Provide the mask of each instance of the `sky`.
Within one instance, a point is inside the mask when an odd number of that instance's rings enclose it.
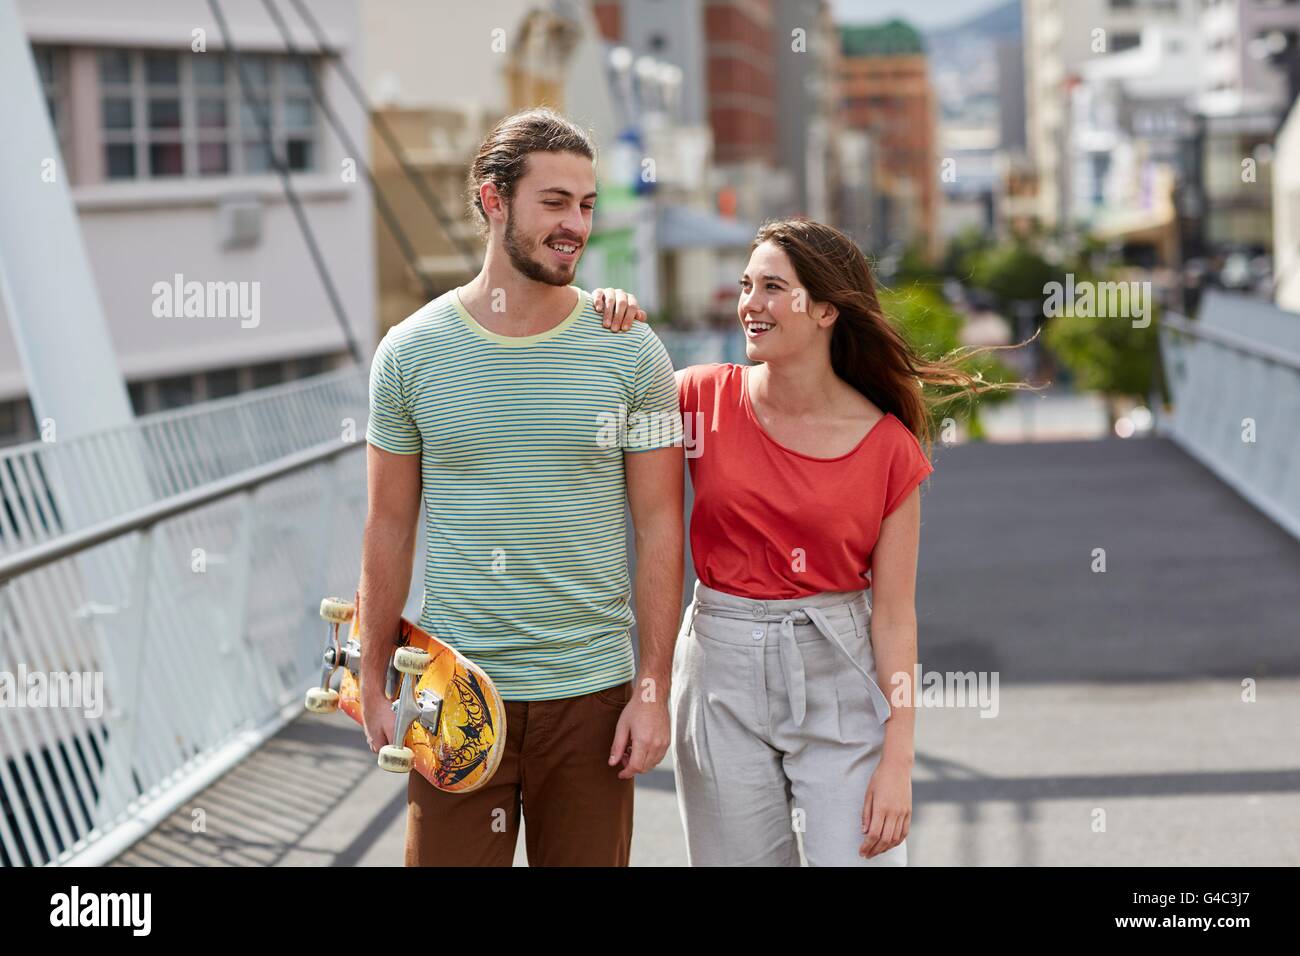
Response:
[[[973,16],[1002,5],[1006,0],[838,0],[837,0],[830,0],[834,17],[837,22],[873,22],[897,17],[905,19],[923,31],[927,31],[959,23]]]

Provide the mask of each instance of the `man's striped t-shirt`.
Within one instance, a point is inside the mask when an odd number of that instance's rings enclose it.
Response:
[[[394,454],[421,454],[427,553],[420,624],[485,668],[505,699],[532,700],[565,698],[611,687],[634,677],[625,515],[626,491],[623,453],[681,444],[682,430],[673,367],[661,340],[642,322],[621,334],[605,329],[586,292],[576,289],[576,306],[558,326],[533,336],[507,337],[488,331],[467,312],[453,289],[391,328],[377,347],[371,370],[367,442]]]

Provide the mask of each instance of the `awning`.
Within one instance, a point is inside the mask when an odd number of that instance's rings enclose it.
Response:
[[[657,228],[657,245],[662,249],[707,248],[748,248],[757,232],[757,227],[744,221],[725,218],[715,213],[681,206],[665,206],[658,209]]]

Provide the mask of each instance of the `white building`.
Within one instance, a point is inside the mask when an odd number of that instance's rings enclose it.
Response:
[[[1289,39],[1294,46],[1300,23],[1300,4],[1292,0],[1206,0],[1200,20],[1200,29],[1206,44],[1206,56],[1198,71],[1202,79],[1203,105],[1208,113],[1251,112],[1288,107],[1288,92],[1284,74],[1269,58],[1271,52],[1280,52],[1278,45]]]
[[[1142,31],[1138,46],[1081,64],[1080,81],[1071,91],[1071,169],[1068,177],[1071,220],[1110,232],[1174,228],[1170,196],[1156,194],[1156,183],[1170,183],[1183,155],[1182,142],[1194,132],[1189,107],[1201,86],[1197,66],[1203,55],[1203,42],[1194,22],[1150,25]]]
[[[1286,123],[1277,138],[1275,148],[1273,182],[1273,241],[1275,298],[1278,308],[1294,313],[1300,313],[1300,107],[1293,107]]]
[[[1204,241],[1209,248],[1247,250],[1253,254],[1268,251],[1275,235],[1270,179],[1282,169],[1272,158],[1274,134],[1291,107],[1292,96],[1283,62],[1300,54],[1300,4],[1292,0],[1207,0],[1199,25],[1206,42],[1206,59],[1199,73],[1203,82],[1196,108],[1204,119]]]
[[[1202,0],[1023,0],[1026,95],[1027,150],[1037,175],[1038,220],[1051,228],[1068,222],[1070,201],[1070,93],[1086,62],[1137,47],[1144,27],[1196,22]]]
[[[99,0],[16,0],[44,90],[113,348],[111,358],[127,381],[136,413],[190,403],[321,371],[346,358],[346,338],[261,139],[259,115],[266,115],[333,283],[352,338],[368,353],[374,339],[371,195],[360,172],[352,180],[344,173],[364,156],[347,156],[312,97],[312,76],[363,154],[367,142],[365,109],[349,96],[332,64],[341,62],[360,72],[360,19],[356,0],[313,0],[310,7],[327,40],[322,50],[289,3],[278,2],[302,57],[287,57],[285,42],[260,0],[219,0],[232,37],[224,37],[205,0],[115,0],[110,14]],[[35,437],[15,339],[8,322],[0,318],[0,444]],[[172,317],[160,289],[177,284],[239,284],[258,317]],[[245,75],[265,113],[245,99],[230,57],[230,39],[244,57]]]

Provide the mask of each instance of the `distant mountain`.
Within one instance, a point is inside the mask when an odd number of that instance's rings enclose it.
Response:
[[[928,50],[931,75],[937,94],[941,125],[993,128],[997,127],[999,89],[998,48],[1002,43],[1019,43],[1022,33],[1020,0],[1010,1],[952,26],[927,32],[924,36]]]
[[[959,37],[965,39],[983,38],[994,40],[1020,38],[1022,31],[1022,17],[1020,0],[1009,0],[1009,2],[957,24],[940,29],[926,32],[925,37],[929,45],[945,46],[949,42]]]

